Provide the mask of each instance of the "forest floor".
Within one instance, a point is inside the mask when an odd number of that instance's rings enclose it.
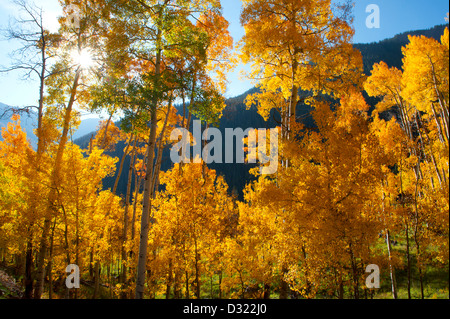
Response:
[[[0,299],[18,299],[22,298],[23,293],[21,288],[14,278],[1,269],[0,270]]]
[[[424,295],[425,299],[449,299],[449,282],[448,278],[449,272],[448,266],[444,267],[427,267],[425,273],[423,282],[424,284]],[[23,289],[19,281],[9,274],[7,269],[0,268],[0,299],[21,299],[23,296]],[[407,283],[407,278],[406,269],[399,269],[396,271],[398,290],[398,298],[407,300],[408,296],[406,287]],[[381,289],[372,297],[375,299],[392,299],[390,283],[390,279],[387,274],[384,274],[381,281],[382,285]],[[417,271],[412,271],[411,295],[412,299],[419,299],[421,295]],[[276,298],[279,296],[275,293],[270,297]],[[164,296],[157,296],[157,298],[164,298]],[[318,299],[327,298],[323,296]]]

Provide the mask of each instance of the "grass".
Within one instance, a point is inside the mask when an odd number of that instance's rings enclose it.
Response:
[[[449,299],[449,276],[448,267],[443,268],[432,267],[428,266],[423,277],[424,295],[424,299]],[[407,282],[407,274],[406,269],[396,270],[397,286],[398,299],[408,299]],[[421,291],[418,271],[414,266],[411,276],[411,299],[421,299]],[[392,299],[391,284],[390,277],[383,279],[384,284],[379,293],[376,294],[376,298],[383,299]]]
[[[424,270],[423,282],[425,299],[449,299],[449,264],[439,266],[432,262]],[[402,238],[397,238],[399,245],[391,247],[399,255],[403,262],[403,268],[396,269],[397,291],[399,299],[408,299],[407,282],[406,255],[406,247]],[[411,299],[421,299],[421,293],[418,269],[415,249],[411,249],[410,255],[411,259]],[[391,282],[389,271],[385,266],[381,271],[381,288],[374,292],[373,299],[392,299]],[[202,288],[201,294],[202,298],[218,298],[219,294],[218,280],[218,275],[213,275],[213,283],[211,288],[211,278],[208,276],[202,276]],[[0,282],[0,299],[7,299],[14,298],[14,295],[5,287]],[[90,298],[93,293],[93,288],[84,286],[79,292],[79,298]],[[100,291],[99,298],[107,298],[111,297],[109,288],[100,287]],[[165,299],[165,290],[163,286],[157,292],[156,299]],[[270,297],[273,299],[278,299],[278,290],[272,289]],[[379,250],[386,250],[386,245],[383,239],[380,239]],[[61,287],[61,293],[54,293],[54,298],[59,298],[64,297],[63,291],[65,287]],[[106,281],[106,267],[102,267],[102,282]],[[345,298],[351,298],[351,288],[346,287]],[[117,275],[117,269],[111,267],[110,271],[113,278]],[[240,295],[239,287],[235,287],[232,291],[236,296]],[[364,290],[360,288],[360,298],[365,298]],[[322,295],[317,295],[316,298],[330,298],[330,296]],[[224,294],[223,297],[230,297],[230,294]],[[183,288],[185,283],[182,283]],[[246,298],[250,297],[246,295]]]
[[[434,265],[428,264],[423,271],[424,299],[449,299],[449,265]],[[403,268],[395,270],[397,285],[397,294],[399,299],[408,299],[407,281],[408,281],[407,271],[406,250],[406,246],[404,238],[398,237],[399,245],[391,248],[401,257],[403,262]],[[414,248],[410,248],[411,278],[411,299],[421,299],[420,277],[417,266],[417,260],[416,251]],[[381,299],[392,299],[391,282],[389,271],[384,271],[381,278],[381,289],[375,294],[374,298]]]

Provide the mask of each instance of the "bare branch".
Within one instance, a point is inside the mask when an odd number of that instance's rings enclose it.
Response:
[[[30,106],[16,107],[9,107],[3,110],[3,111],[0,115],[0,119],[2,119],[6,116],[10,116],[14,114],[24,114],[30,115],[31,111],[31,109],[38,109],[38,107],[37,106],[29,105]],[[11,115],[7,115],[10,113]]]

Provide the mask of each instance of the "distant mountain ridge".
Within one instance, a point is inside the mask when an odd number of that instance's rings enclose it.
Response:
[[[37,114],[34,112],[30,112],[26,113],[21,113],[21,126],[23,130],[24,130],[31,145],[34,147],[37,145],[37,138],[34,133],[35,126],[34,126],[37,122]],[[7,126],[7,124],[11,121],[11,117],[14,113],[11,111],[12,107],[0,102],[0,129]],[[0,141],[3,139],[0,133]]]
[[[354,44],[354,47],[358,49],[362,53],[364,66],[364,73],[369,76],[373,65],[374,64],[384,60],[390,67],[395,67],[402,70],[402,62],[403,56],[401,48],[407,45],[409,42],[408,36],[425,36],[440,41],[440,39],[443,34],[445,27],[448,27],[448,24],[443,24],[441,25],[437,25],[429,29],[410,31],[402,33],[390,38],[375,42],[364,44]]]
[[[33,147],[36,147],[37,143],[37,138],[35,134],[34,135],[34,130],[37,126],[37,113],[33,111],[27,112],[21,112],[21,125],[22,129],[26,132],[28,140]],[[75,140],[84,136],[90,133],[95,132],[101,119],[97,118],[87,118],[89,119],[82,120],[79,127],[77,129],[72,135],[72,139]],[[11,121],[11,117],[13,113],[13,107],[0,102],[0,127],[6,127],[7,123]],[[0,136],[0,140],[2,140],[1,135]]]

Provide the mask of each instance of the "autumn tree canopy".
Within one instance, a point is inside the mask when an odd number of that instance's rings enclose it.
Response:
[[[353,47],[352,6],[348,1],[314,0],[242,0],[241,22],[246,35],[235,45],[219,0],[63,0],[59,31],[52,34],[46,30],[39,10],[27,10],[36,32],[27,36],[13,33],[34,51],[35,71],[40,84],[36,97],[38,118],[34,124],[38,145],[31,144],[21,124],[24,114],[14,114],[0,133],[0,267],[17,276],[24,298],[119,299],[338,298],[440,298],[448,292],[448,281],[432,281],[448,271],[449,201],[449,32],[447,27],[439,40],[412,35],[404,48],[402,69],[381,61],[372,66],[370,74],[363,74],[362,54]],[[227,75],[240,62],[251,65],[247,76],[256,86],[255,93],[246,97],[246,107],[255,107],[266,122],[273,120],[282,134],[262,138],[265,128],[259,128],[260,145],[251,145],[249,136],[244,137],[244,152],[271,150],[271,142],[280,143],[276,174],[262,174],[258,162],[240,200],[221,174],[198,157],[193,163],[171,164],[167,152],[177,141],[170,140],[175,128],[185,128],[197,147],[207,142],[190,131],[193,120],[200,120],[201,133],[213,126],[219,126],[226,106]],[[84,147],[73,142],[73,133],[80,123],[82,111],[105,115]],[[375,264],[381,269],[382,287],[377,289],[366,286],[366,266]],[[67,265],[79,266],[81,287],[75,290],[65,285]],[[308,106],[314,125],[306,127],[297,114],[298,107]],[[12,71],[32,62],[25,60],[4,71]],[[20,1],[22,8],[34,8]]]

